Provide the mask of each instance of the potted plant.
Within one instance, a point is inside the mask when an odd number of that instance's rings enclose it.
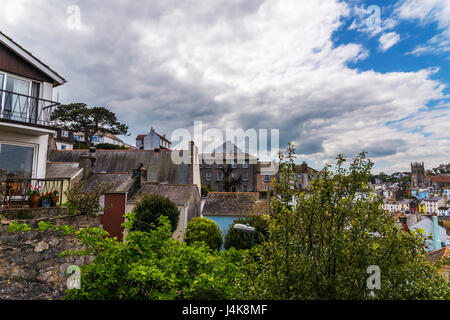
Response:
[[[34,190],[32,185],[29,185],[29,188],[27,192],[28,199],[30,208],[34,208],[39,207],[40,194],[39,190],[40,189],[35,187]]]
[[[42,207],[43,207],[47,208],[52,206],[52,194],[51,192],[41,193]]]
[[[57,203],[59,198],[59,192],[56,190],[52,192],[51,195],[52,206],[56,206]]]

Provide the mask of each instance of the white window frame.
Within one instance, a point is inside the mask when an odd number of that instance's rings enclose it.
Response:
[[[61,136],[64,137],[68,137],[69,136],[69,132],[66,130],[61,130]]]
[[[34,82],[39,83],[39,92],[38,99],[42,98],[43,88],[43,82],[20,76],[15,74],[9,73],[2,71],[0,71],[0,72],[4,77],[3,81],[3,85],[1,88],[2,90],[6,90],[7,78],[10,77],[16,78],[25,81],[29,82],[29,89],[27,95],[27,96],[31,96],[32,84]],[[4,97],[6,93],[5,92],[1,92],[0,97],[1,104],[0,105],[0,118],[4,117],[3,116],[3,111],[4,107],[5,99]],[[29,115],[29,109],[28,107],[26,116],[28,119]]]
[[[211,181],[211,173],[210,172],[206,172],[205,176],[205,180],[207,181]]]

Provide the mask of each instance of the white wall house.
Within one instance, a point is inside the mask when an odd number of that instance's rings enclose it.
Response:
[[[46,170],[47,151],[49,135],[54,134],[55,130],[50,115],[58,103],[53,102],[53,88],[63,84],[67,81],[37,58],[6,35],[0,32],[0,170],[6,170],[9,178],[45,178]]]
[[[136,139],[136,147],[139,149],[147,150],[164,149],[170,149],[171,143],[165,136],[166,135],[161,135],[155,132],[155,131],[152,127],[150,131],[148,134],[144,135],[138,135]]]

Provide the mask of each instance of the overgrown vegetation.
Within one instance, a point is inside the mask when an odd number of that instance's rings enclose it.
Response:
[[[225,253],[213,253],[204,243],[200,242],[189,245],[171,238],[171,224],[167,217],[162,216],[157,219],[157,227],[146,232],[140,231],[129,232],[125,242],[118,242],[106,237],[106,233],[102,229],[92,228],[79,231],[77,235],[88,248],[82,254],[94,254],[95,258],[92,264],[82,267],[81,290],[68,290],[64,299],[149,299],[153,300],[168,299],[228,299],[243,298],[242,290],[239,286],[241,253],[231,250]],[[128,228],[133,229],[133,218],[129,216]]]
[[[207,246],[213,250],[218,251],[222,246],[222,235],[221,231],[215,222],[209,219],[205,218],[193,218],[188,224],[186,230],[184,240],[188,245],[192,244],[196,242],[204,242]]]
[[[135,222],[133,225],[133,231],[143,231],[147,232],[155,228],[159,217],[164,216],[168,217],[171,227],[172,232],[174,232],[178,226],[179,216],[179,211],[174,203],[167,198],[163,196],[156,194],[151,194],[143,197],[143,199],[137,203],[133,211],[135,215]]]
[[[234,224],[242,224],[246,225],[248,224],[253,227],[255,227],[254,242],[255,245],[264,243],[264,239],[267,239],[268,233],[267,229],[268,227],[267,220],[262,216],[255,215],[237,219],[230,226],[225,237],[225,241],[224,246],[226,250],[232,247],[236,249],[250,249],[251,243],[251,233],[242,231],[234,229]]]
[[[89,192],[82,190],[85,182],[81,182],[73,185],[70,189],[65,192],[67,198],[67,202],[63,205],[69,208],[69,214],[76,215],[94,215],[103,210],[104,208],[101,207],[99,200],[102,195],[111,187],[111,185],[104,183],[99,184],[94,190]]]

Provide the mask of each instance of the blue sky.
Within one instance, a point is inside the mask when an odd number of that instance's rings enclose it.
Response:
[[[191,129],[195,121],[202,121],[204,128],[280,129],[280,146],[295,143],[299,162],[306,161],[313,167],[319,168],[342,153],[350,158],[364,149],[375,163],[375,171],[393,172],[408,170],[411,161],[424,161],[427,168],[449,162],[450,138],[449,130],[450,116],[450,0],[358,1],[320,0],[224,0],[108,1],[108,5],[95,0],[2,0],[0,30],[14,39],[65,77],[69,82],[55,91],[63,103],[84,102],[91,106],[105,106],[114,111],[130,128],[130,135],[122,138],[132,144],[136,135],[148,132],[151,126],[170,137],[174,130],[181,128]],[[367,22],[374,13],[367,10],[373,4],[380,8],[380,28],[368,28]]]

